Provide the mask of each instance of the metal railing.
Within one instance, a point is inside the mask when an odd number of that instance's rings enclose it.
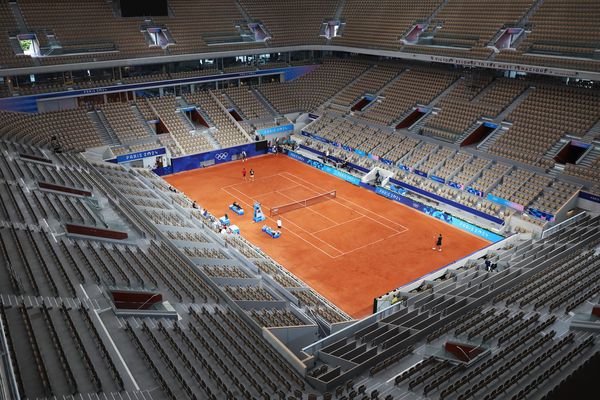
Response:
[[[541,238],[544,239],[561,230],[583,219],[587,214],[586,212],[582,212],[558,224],[547,229],[542,232]]]

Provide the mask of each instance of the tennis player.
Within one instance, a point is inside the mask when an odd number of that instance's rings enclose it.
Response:
[[[431,249],[433,250],[437,250],[441,252],[442,250],[442,234],[440,233],[438,237],[435,246]]]
[[[251,168],[249,172],[251,182],[252,181],[254,181],[255,175],[254,170]]]
[[[246,175],[246,171],[245,167],[243,167],[242,172],[243,179],[246,181],[247,179]]]

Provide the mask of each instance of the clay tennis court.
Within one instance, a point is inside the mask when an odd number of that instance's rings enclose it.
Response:
[[[239,226],[242,235],[332,302],[357,319],[371,313],[374,298],[486,246],[489,242],[405,206],[399,204],[283,155],[268,155],[250,159],[243,164],[239,161],[176,174],[165,178],[169,183],[218,217],[227,212],[233,224]],[[336,197],[316,204],[270,217],[270,208],[276,207],[330,192],[336,191]],[[282,220],[282,236],[275,240],[260,230],[264,223],[275,228],[277,217]],[[252,222],[252,206],[255,201],[261,202],[267,220],[260,223]],[[227,208],[233,201],[237,201],[247,212],[244,216],[238,216]],[[439,232],[444,235],[444,248],[442,252],[433,251],[432,247]],[[248,171],[252,167],[256,173],[255,181],[244,181],[241,170],[244,165]]]

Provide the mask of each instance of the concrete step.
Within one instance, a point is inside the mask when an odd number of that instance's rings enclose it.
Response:
[[[476,146],[478,150],[487,152],[493,145],[498,139],[501,136],[508,131],[510,125],[504,124],[500,124],[496,130],[495,130],[485,139]]]
[[[449,0],[444,0],[428,17],[426,20],[426,23],[429,24],[436,18],[438,13],[448,4]]]
[[[154,130],[149,126],[138,107],[135,104],[131,106],[132,112],[137,118],[144,127],[144,129],[148,132],[149,136],[156,136],[156,134]]]
[[[512,103],[501,112],[494,120],[494,122],[499,123],[501,122],[517,108],[522,102],[526,100],[528,96],[531,91],[535,90],[535,87],[529,86],[518,96],[514,99]]]
[[[185,114],[184,112],[180,111],[176,112],[176,113],[184,123],[190,131],[196,131],[196,127],[193,124]]]
[[[452,92],[455,87],[458,86],[463,79],[462,77],[461,77],[457,79],[451,84],[442,92],[431,101],[427,106],[427,107],[431,109]]]
[[[584,142],[588,143],[592,143],[592,141],[596,139],[600,139],[600,118],[584,135],[581,140]]]
[[[8,3],[10,7],[18,27],[21,33],[25,33],[29,32],[28,26],[27,25],[21,12],[19,5],[17,1],[13,1],[15,2],[10,2]]]
[[[117,138],[112,136],[100,118],[96,111],[91,111],[87,113],[87,114],[95,128],[101,140],[104,145],[117,145],[121,143]]]
[[[246,139],[251,143],[252,139],[248,133],[233,116],[229,113],[227,109],[219,99],[213,92],[214,91],[209,91],[210,96],[212,97],[214,101],[215,101],[230,120],[237,128],[242,135],[246,137]]]
[[[600,158],[600,148],[595,146],[592,150],[588,151],[584,156],[578,163],[578,165],[585,167],[590,167],[594,161]]]
[[[464,140],[480,126],[482,122],[483,121],[479,120],[472,125],[468,128],[459,136],[458,136],[454,142],[459,144]]]
[[[251,92],[267,110],[275,117],[281,116],[281,115],[265,96],[257,89],[252,87]]]
[[[519,21],[517,25],[522,26],[528,23],[531,17],[540,7],[544,2],[544,0],[535,0],[529,9]]]
[[[333,103],[333,102],[339,93],[341,93],[346,89],[350,87],[357,82],[365,75],[375,67],[376,66],[372,65],[367,68],[360,74],[347,84],[338,91],[332,96],[325,101],[322,105],[323,106],[328,106]]]
[[[553,168],[548,171],[548,175],[555,179],[561,174],[564,172],[564,166],[559,164],[555,164]]]
[[[476,103],[480,102],[481,98],[495,88],[497,84],[497,80],[495,79],[491,82],[485,87],[480,91],[478,92],[476,96],[471,99],[471,103]]]
[[[563,137],[559,140],[545,153],[544,157],[547,158],[553,159],[565,145],[569,143],[569,140]]]
[[[396,83],[403,75],[405,73],[411,69],[407,69],[403,71],[402,71],[384,85],[375,93],[374,92],[374,97],[377,97],[383,94],[387,88]]]

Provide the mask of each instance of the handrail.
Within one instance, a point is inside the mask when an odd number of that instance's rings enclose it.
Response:
[[[562,222],[547,229],[542,232],[541,238],[544,239],[561,230],[584,218],[588,214],[584,211]]]

